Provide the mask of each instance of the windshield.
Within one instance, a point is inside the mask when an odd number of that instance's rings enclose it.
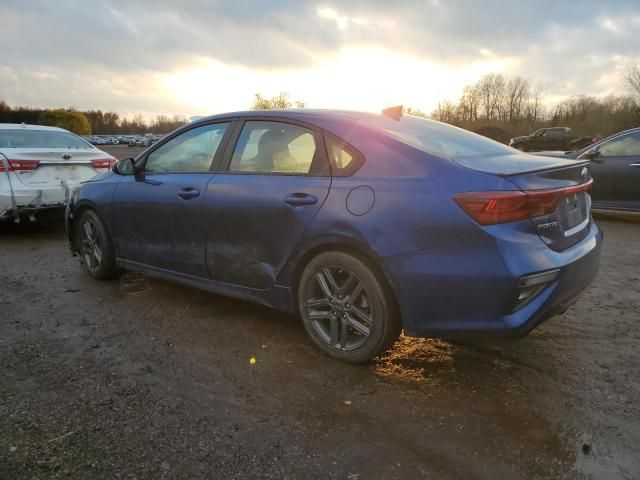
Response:
[[[0,129],[0,148],[63,148],[94,149],[91,145],[81,138],[69,132],[38,130],[16,129]]]
[[[421,118],[404,115],[398,121],[385,116],[378,116],[366,118],[360,121],[366,125],[381,130],[399,140],[432,155],[450,159],[458,159],[463,157],[511,155],[517,152],[515,150],[488,138],[447,124]]]

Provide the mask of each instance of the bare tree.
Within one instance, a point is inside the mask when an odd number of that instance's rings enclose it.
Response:
[[[480,101],[480,92],[476,85],[466,85],[463,90],[463,94],[458,105],[458,117],[463,122],[475,122],[478,118],[478,112]]]
[[[543,120],[544,114],[544,109],[543,102],[544,94],[540,86],[536,86],[531,93],[527,108],[526,118],[530,128],[537,127],[539,122]]]
[[[403,110],[403,114],[409,115],[417,117],[427,118],[428,116],[426,113],[419,109],[412,107],[408,106],[410,107],[404,107]]]
[[[476,83],[475,88],[479,96],[480,102],[480,110],[485,120],[490,123],[495,120],[504,120],[505,114],[505,97],[506,85],[505,78],[500,74],[495,74],[491,73],[484,76]]]
[[[507,83],[507,91],[506,95],[507,105],[507,112],[505,120],[509,122],[522,121],[524,105],[529,100],[529,86],[528,82],[520,77],[511,78]]]
[[[305,104],[301,100],[291,101],[289,93],[285,92],[281,92],[280,94],[270,98],[271,99],[263,97],[261,93],[256,93],[252,106],[253,110],[269,109],[290,108],[294,106],[298,108],[304,108]]]
[[[636,65],[631,67],[627,73],[625,80],[628,88],[631,92],[634,97],[640,102],[640,65]]]
[[[444,102],[439,102],[436,108],[431,115],[433,119],[443,122],[451,124],[457,124],[459,119],[458,114],[458,109],[457,105],[449,101],[442,101]]]

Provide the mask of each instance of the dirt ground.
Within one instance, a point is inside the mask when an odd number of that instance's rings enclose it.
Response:
[[[640,224],[601,220],[606,235],[601,271],[590,291],[569,312],[546,323],[522,341],[498,345],[462,346],[436,340],[403,338],[390,353],[366,366],[350,366],[324,357],[311,344],[297,319],[254,305],[127,273],[113,282],[94,282],[68,253],[62,224],[6,225],[0,227],[0,479],[163,479],[251,479],[395,479],[640,478]]]

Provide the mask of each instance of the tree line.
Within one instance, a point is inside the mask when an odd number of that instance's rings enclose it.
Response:
[[[625,80],[629,93],[604,97],[580,95],[569,97],[555,105],[547,104],[542,90],[521,77],[507,77],[501,74],[492,73],[484,76],[473,84],[465,86],[462,94],[457,102],[444,101],[439,103],[430,116],[434,119],[494,137],[504,142],[511,136],[526,134],[543,127],[556,126],[567,126],[584,135],[594,135],[607,136],[613,133],[640,125],[640,66],[630,70]]]
[[[117,112],[97,110],[79,111],[72,108],[66,109],[49,109],[26,107],[11,107],[4,101],[0,99],[0,123],[20,123],[49,125],[61,127],[80,135],[95,134],[100,135],[137,134],[152,133],[165,134],[186,123],[185,119],[177,115],[171,117],[164,115],[157,115],[147,122],[141,114],[136,115],[130,118],[120,116]]]
[[[568,126],[583,135],[599,135],[604,137],[613,133],[640,125],[640,66],[635,66],[628,71],[623,80],[629,93],[602,97],[580,95],[569,97],[555,105],[546,103],[544,91],[520,76],[509,77],[496,73],[487,74],[474,83],[464,87],[462,94],[457,102],[443,101],[429,114],[413,107],[404,108],[405,113],[418,116],[428,117],[486,135],[500,141],[507,142],[511,136],[531,133],[539,128],[553,126]],[[63,109],[52,110],[26,107],[11,107],[0,99],[0,122],[57,125],[79,134],[104,134],[108,135],[154,133],[165,134],[186,123],[186,119],[176,116],[158,115],[153,119],[147,122],[141,114],[128,118],[111,111]],[[302,108],[306,105],[300,100],[292,100],[286,91],[270,98],[256,92],[251,109]]]

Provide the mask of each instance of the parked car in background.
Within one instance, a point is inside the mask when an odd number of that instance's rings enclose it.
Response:
[[[0,219],[13,219],[18,222],[25,214],[33,219],[35,214],[44,210],[65,208],[71,190],[84,181],[92,178],[100,173],[109,171],[115,160],[112,156],[94,147],[90,143],[66,130],[59,128],[35,125],[15,124],[0,124]]]
[[[640,212],[640,128],[634,128],[610,136],[594,144],[574,152],[540,152],[535,154],[580,161],[591,160],[589,167],[594,180],[592,195],[594,209],[607,211]]]
[[[547,319],[567,309],[597,274],[602,236],[590,214],[590,176],[586,163],[531,156],[476,134],[438,122],[402,115],[398,109],[381,116],[369,113],[303,110],[255,111],[213,116],[183,126],[134,159],[119,160],[111,173],[85,183],[74,193],[67,210],[67,227],[71,248],[93,278],[111,279],[122,267],[300,314],[309,336],[318,347],[333,357],[352,362],[364,362],[392,345],[403,328],[407,335],[465,338],[523,335]]]
[[[509,145],[523,151],[552,150],[577,150],[595,142],[597,137],[589,136],[576,136],[570,127],[552,127],[540,129],[530,135],[515,137],[510,140]]]

